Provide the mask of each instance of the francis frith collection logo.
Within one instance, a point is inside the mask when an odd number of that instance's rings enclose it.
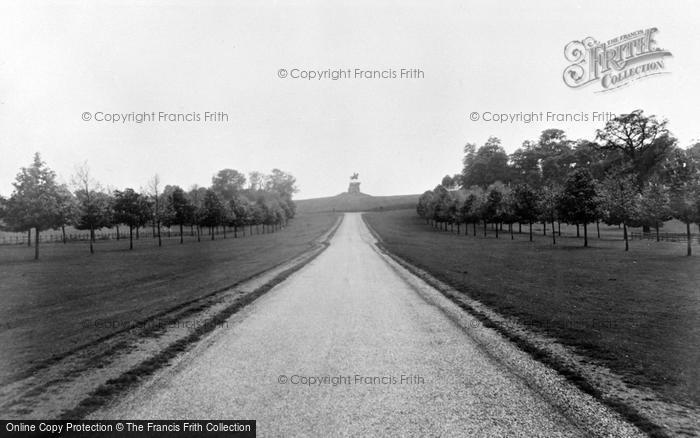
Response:
[[[659,47],[655,39],[658,28],[649,28],[622,35],[604,42],[600,42],[591,37],[572,41],[566,45],[564,52],[567,61],[572,63],[564,69],[563,78],[566,85],[572,88],[578,88],[597,83],[601,89],[597,92],[605,92],[625,86],[636,80],[660,74],[669,73],[666,69],[665,57],[673,56],[670,52]]]

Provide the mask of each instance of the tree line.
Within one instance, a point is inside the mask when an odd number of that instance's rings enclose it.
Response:
[[[222,230],[225,238],[227,229],[233,231],[235,238],[241,228],[262,226],[264,231],[274,231],[283,226],[295,215],[295,205],[291,197],[297,191],[296,179],[290,174],[274,168],[270,174],[251,172],[248,177],[234,169],[223,169],[213,175],[211,187],[192,186],[188,191],[177,185],[163,185],[157,174],[148,181],[146,188],[139,190],[128,188],[121,190],[103,188],[92,176],[87,164],[78,167],[70,185],[58,183],[56,175],[36,153],[31,165],[21,168],[13,184],[14,190],[8,199],[0,196],[0,230],[28,233],[28,245],[34,230],[35,259],[39,258],[40,232],[51,229],[62,230],[62,241],[66,243],[66,226],[72,226],[80,230],[90,230],[89,251],[94,254],[95,231],[104,228],[115,228],[119,239],[121,226],[128,229],[129,249],[133,249],[134,234],[138,240],[140,228],[150,227],[158,245],[162,246],[161,227],[179,227],[180,243],[184,242],[185,227],[189,229],[190,234],[200,242],[205,229],[213,241],[218,229]]]
[[[556,244],[555,224],[566,223],[583,229],[584,246],[588,246],[588,225],[602,223],[622,226],[625,250],[629,250],[628,227],[644,227],[644,231],[656,230],[657,241],[664,221],[675,218],[686,224],[687,254],[691,256],[691,224],[696,223],[700,228],[700,142],[683,149],[667,127],[668,121],[645,115],[641,109],[609,120],[602,129],[597,130],[594,140],[568,140],[563,129],[544,130],[537,141],[526,141],[512,154],[508,155],[497,137],[491,137],[479,149],[472,143],[465,145],[462,172],[453,176],[446,175],[435,188],[422,194],[417,205],[418,214],[437,227],[457,226],[458,233],[462,225],[473,224],[473,234],[476,235],[476,223],[484,223],[484,234],[488,224],[495,224],[496,238],[504,223],[513,235],[513,224],[529,224],[531,241],[533,223],[542,222],[545,235],[550,224],[552,243]]]

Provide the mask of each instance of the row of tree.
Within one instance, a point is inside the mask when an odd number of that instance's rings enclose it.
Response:
[[[140,228],[150,226],[159,246],[162,246],[161,227],[179,227],[180,244],[183,240],[185,226],[200,242],[203,228],[207,229],[213,240],[220,227],[226,237],[226,229],[233,229],[235,238],[240,227],[262,226],[273,230],[286,225],[288,220],[294,217],[295,207],[292,197],[297,190],[295,177],[276,168],[268,175],[257,172],[250,173],[248,178],[234,169],[223,169],[213,176],[211,187],[193,186],[187,191],[176,185],[163,186],[157,174],[148,182],[147,188],[139,191],[129,188],[122,190],[103,189],[92,177],[87,164],[78,168],[70,186],[57,183],[55,172],[48,168],[37,152],[31,165],[20,170],[14,183],[14,191],[8,199],[0,197],[0,229],[8,231],[34,233],[35,259],[39,258],[40,232],[50,229],[61,229],[65,243],[67,225],[90,232],[90,252],[94,253],[95,231],[104,228],[115,228],[119,237],[119,226],[126,226],[129,231],[129,248],[133,249],[134,230],[138,239]]]
[[[688,243],[687,255],[691,255],[691,223],[700,223],[700,142],[684,150],[677,146],[677,141],[667,129],[667,121],[659,121],[655,116],[646,116],[640,109],[608,121],[603,129],[598,130],[595,141],[584,140],[570,141],[562,130],[550,129],[543,131],[538,141],[525,141],[521,147],[508,156],[498,138],[492,137],[478,149],[472,144],[466,144],[462,173],[445,177],[435,189],[426,192],[420,197],[417,207],[418,214],[438,226],[456,225],[472,223],[476,234],[476,223],[484,222],[484,233],[488,223],[497,224],[496,232],[506,223],[512,232],[513,224],[530,224],[530,239],[532,239],[532,222],[541,221],[547,228],[551,223],[553,243],[557,243],[553,226],[562,222],[583,227],[584,246],[588,246],[588,224],[601,222],[622,227],[626,250],[628,250],[628,227],[656,228],[657,236],[664,221],[675,217],[685,223]]]

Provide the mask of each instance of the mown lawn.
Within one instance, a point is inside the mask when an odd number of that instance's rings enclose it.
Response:
[[[590,248],[582,248],[582,240],[571,236],[572,228],[563,228],[564,234],[553,247],[550,238],[536,234],[534,242],[529,242],[526,234],[516,235],[513,241],[505,231],[498,241],[491,230],[486,238],[479,227],[476,237],[460,235],[435,230],[411,210],[366,214],[367,221],[379,234],[389,250],[503,314],[515,317],[535,330],[541,330],[589,356],[602,361],[633,384],[651,387],[670,400],[700,406],[700,272],[700,245],[695,244],[693,257],[685,257],[685,243],[631,241],[629,252],[625,252],[618,227],[601,227],[602,241],[595,238],[595,226],[589,228]]]
[[[233,284],[285,261],[309,249],[313,241],[332,226],[338,216],[331,214],[309,214],[294,218],[286,229],[270,234],[253,235],[235,239],[230,235],[224,240],[220,234],[214,242],[203,236],[200,243],[190,237],[181,246],[178,239],[166,239],[160,249],[148,234],[135,243],[134,251],[128,251],[128,240],[114,241],[97,241],[94,254],[90,255],[87,242],[49,243],[41,245],[41,260],[33,261],[33,248],[14,245],[0,247],[0,382],[6,382],[35,364],[114,332],[130,322],[144,319],[159,312]],[[94,324],[96,320],[114,322],[118,324]]]

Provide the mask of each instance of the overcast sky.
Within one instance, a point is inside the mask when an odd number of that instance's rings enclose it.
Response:
[[[346,2],[230,2],[54,1],[0,1],[0,194],[8,196],[18,169],[29,164],[36,150],[63,181],[68,182],[76,164],[86,161],[101,184],[118,188],[143,186],[157,172],[165,184],[209,185],[216,170],[230,167],[246,173],[280,168],[297,176],[300,198],[334,195],[346,190],[349,174],[359,171],[363,193],[382,195],[419,193],[434,186],[444,174],[459,172],[464,143],[483,144],[491,134],[500,137],[509,153],[550,126],[565,129],[571,139],[590,138],[603,123],[498,123],[469,120],[471,112],[628,112],[636,107],[670,120],[669,127],[684,147],[700,137],[698,118],[700,87],[700,3],[693,1],[467,2],[350,1]],[[602,41],[641,29],[657,27],[656,44],[674,55],[665,59],[666,74],[650,77],[602,94],[594,86],[572,89],[563,84],[562,73],[569,63],[564,57],[565,44],[590,36]],[[424,78],[313,80],[279,78],[279,69],[322,70],[330,69],[373,70],[416,68],[424,71]],[[94,121],[95,113],[159,113],[225,112],[229,122],[184,122],[114,123]],[[83,121],[83,112],[90,112],[91,121]]]

